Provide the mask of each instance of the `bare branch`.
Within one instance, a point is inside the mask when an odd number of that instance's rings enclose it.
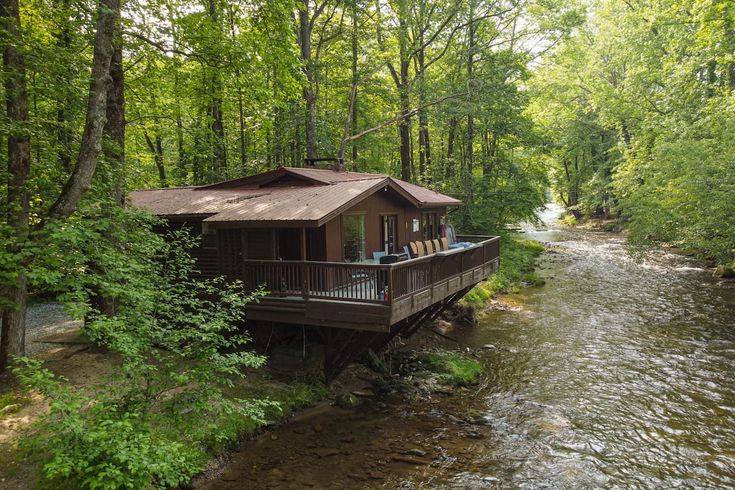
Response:
[[[415,108],[399,115],[376,126],[349,137],[344,140],[344,144],[359,139],[371,133],[379,130],[413,116],[423,109],[442,103],[448,100],[457,98],[468,95],[466,91],[460,93],[452,94]]]

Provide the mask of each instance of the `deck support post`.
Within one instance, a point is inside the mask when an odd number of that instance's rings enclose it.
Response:
[[[409,317],[392,326],[389,332],[343,331],[326,327],[318,330],[325,344],[324,375],[327,384],[331,383],[349,364],[369,350],[378,352],[384,348],[398,335],[408,338],[417,332],[426,322],[435,320],[440,314],[453,305],[467,293],[470,288],[465,288],[451,296],[447,299]]]

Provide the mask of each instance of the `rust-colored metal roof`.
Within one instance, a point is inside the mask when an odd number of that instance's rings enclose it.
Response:
[[[433,206],[452,206],[461,205],[462,201],[420,186],[397,179],[391,178],[389,179],[411,196],[418,202],[420,207]]]
[[[296,222],[309,223],[318,226],[333,218],[344,206],[355,203],[371,194],[370,190],[381,188],[385,178],[338,182],[333,184],[312,186],[282,187],[269,188],[272,192],[255,198],[242,201],[205,220],[209,222],[228,222],[239,221],[262,222]]]
[[[247,222],[250,226],[296,223],[306,226],[319,226],[383,187],[390,187],[416,207],[449,206],[461,204],[458,200],[412,184],[378,174],[343,172],[310,168],[282,168],[274,171],[206,186],[132,191],[130,197],[132,204],[162,216],[201,216],[208,222]]]
[[[282,167],[274,170],[254,175],[208,185],[199,187],[202,189],[219,189],[235,187],[247,187],[267,185],[284,177],[290,176],[305,182],[315,184],[332,184],[338,182],[365,180],[388,177],[381,174],[364,173],[313,168],[302,168]]]
[[[203,192],[194,187],[184,187],[182,188],[171,188],[144,190],[137,190],[130,193],[130,200],[133,205],[145,209],[157,215],[167,216],[180,215],[213,215],[218,213],[244,198],[252,197],[264,193],[256,189],[240,189],[210,190]]]
[[[365,180],[388,177],[385,175],[379,174],[343,171],[338,171],[313,168],[286,168],[285,170],[290,173],[321,181],[325,183],[332,183],[350,181]]]

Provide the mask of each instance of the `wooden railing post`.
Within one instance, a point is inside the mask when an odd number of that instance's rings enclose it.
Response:
[[[309,283],[310,285],[309,276],[309,270],[308,265],[305,261],[300,264],[301,274],[302,292],[302,296],[305,300],[309,298]]]
[[[432,285],[435,283],[435,271],[437,259],[437,255],[433,255],[429,264],[430,269],[429,278],[429,284]]]
[[[394,271],[395,267],[388,267],[388,293],[387,304],[393,304],[393,298],[396,293],[394,286]]]

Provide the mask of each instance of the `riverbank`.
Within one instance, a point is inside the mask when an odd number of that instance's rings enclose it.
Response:
[[[227,395],[236,398],[270,401],[262,421],[242,414],[224,414],[203,424],[199,418],[186,413],[163,419],[169,422],[152,425],[150,437],[182,445],[195,453],[189,456],[191,474],[198,474],[197,481],[206,482],[217,476],[229,460],[248,440],[293,418],[305,416],[306,407],[363,405],[375,395],[396,395],[405,400],[428,398],[437,391],[446,395],[472,385],[482,370],[479,362],[470,355],[458,352],[456,342],[447,328],[467,329],[444,320],[409,341],[399,341],[396,355],[384,357],[383,370],[368,371],[363,365],[351,366],[330,388],[326,387],[314,377],[287,375],[268,369],[253,369],[244,380],[238,380]],[[49,409],[48,401],[39,394],[10,384],[10,378],[6,378],[0,389],[0,485],[8,489],[33,487],[41,481],[45,453],[36,453],[33,459],[21,447],[21,441],[35,434],[34,423],[46,415]],[[120,365],[119,360],[103,349],[85,340],[80,334],[79,325],[64,320],[65,328],[42,331],[50,335],[38,336],[40,348],[34,350],[35,356],[44,361],[46,369],[68,380],[64,384],[73,390],[90,393],[109,380]],[[534,281],[532,270],[533,261],[543,248],[539,243],[514,237],[504,237],[500,272],[471,292],[463,303],[479,310],[487,308],[487,301],[500,292],[515,290]],[[44,306],[43,311],[54,309]]]
[[[536,286],[543,285],[544,281],[535,271],[535,260],[544,250],[544,245],[537,241],[523,238],[517,235],[506,234],[501,237],[501,255],[500,270],[485,281],[474,287],[459,303],[473,307],[480,311],[494,306],[489,302],[498,294],[516,292],[525,286]]]
[[[427,329],[410,342],[404,343],[396,355],[385,361],[391,371],[382,373],[359,364],[349,367],[329,389],[316,379],[278,373],[266,368],[253,371],[230,391],[229,396],[251,399],[268,400],[278,405],[267,409],[265,420],[261,421],[237,414],[227,415],[203,423],[198,417],[179,416],[168,419],[170,423],[155,425],[152,429],[152,437],[186,444],[188,449],[195,448],[199,454],[197,465],[191,472],[198,475],[194,481],[198,485],[217,480],[234,456],[264,435],[277,438],[281,425],[316,417],[335,410],[343,414],[354,409],[384,410],[384,405],[376,397],[389,397],[397,404],[412,400],[426,399],[436,392],[447,394],[473,384],[481,371],[479,363],[470,356],[451,350],[454,346],[446,339],[434,335]],[[7,377],[0,399],[0,487],[4,489],[22,489],[59,484],[64,482],[43,482],[42,467],[46,460],[44,454],[32,454],[23,448],[23,439],[37,435],[33,424],[49,412],[48,401],[37,393],[27,391],[16,385],[9,387]],[[46,368],[69,381],[65,385],[74,390],[90,392],[109,379],[111,373],[118,368],[118,361],[105,350],[90,344],[81,342],[77,345],[58,347],[38,355],[45,363]]]
[[[240,413],[223,413],[204,422],[191,411],[162,418],[166,422],[152,425],[150,437],[155,440],[183,444],[187,449],[192,474],[199,474],[218,467],[235,445],[259,432],[265,427],[287,419],[293,414],[330,396],[330,392],[324,385],[299,376],[287,376],[268,369],[254,369],[241,379],[237,379],[228,391],[228,396],[248,400],[266,400],[270,402],[265,408],[264,419],[260,420]],[[42,469],[47,460],[47,455],[24,446],[39,434],[33,425],[49,413],[49,403],[39,393],[22,388],[7,375],[1,382],[0,399],[0,489],[25,489],[44,484],[54,486],[54,482],[42,482]],[[109,383],[119,369],[119,360],[104,349],[87,342],[80,342],[74,345],[59,345],[35,356],[44,361],[44,367],[65,380],[64,386],[76,392],[90,394],[101,388],[100,384]]]

